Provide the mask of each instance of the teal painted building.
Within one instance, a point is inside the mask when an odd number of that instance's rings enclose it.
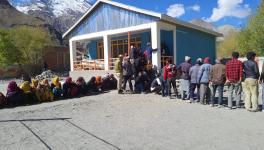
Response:
[[[104,63],[102,65],[105,70],[111,69],[111,59],[116,57],[120,54],[124,54],[129,53],[129,45],[133,45],[144,52],[148,43],[151,43],[153,49],[158,50],[152,53],[152,64],[160,68],[164,64],[164,60],[170,57],[173,59],[176,64],[183,62],[185,56],[190,56],[194,61],[198,58],[210,57],[213,61],[216,57],[216,37],[221,36],[219,33],[167,16],[167,15],[141,9],[112,1],[99,0],[72,27],[63,35],[63,37],[69,39],[71,62],[71,68],[73,72],[76,65],[73,63],[80,61],[88,61],[102,59]],[[80,56],[88,56],[85,58]]]

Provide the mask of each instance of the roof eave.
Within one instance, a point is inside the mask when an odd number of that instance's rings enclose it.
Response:
[[[82,17],[70,28],[63,34],[62,38],[64,38],[77,26],[78,26],[79,23],[91,12],[101,3],[105,3],[115,6],[125,9],[140,13],[155,17],[160,18],[161,20],[162,14],[151,11],[146,10],[142,9],[132,6],[127,5],[120,3],[112,1],[106,0],[98,0]]]

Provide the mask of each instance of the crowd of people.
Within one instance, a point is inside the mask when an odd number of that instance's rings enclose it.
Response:
[[[51,101],[57,100],[66,99],[95,94],[106,91],[118,89],[118,94],[129,94],[152,93],[173,99],[180,99],[185,100],[190,103],[199,103],[213,107],[223,107],[224,87],[227,86],[227,109],[246,108],[247,111],[255,112],[260,110],[258,98],[259,94],[259,85],[263,85],[262,92],[262,100],[263,102],[262,111],[264,111],[264,64],[261,75],[256,60],[256,53],[252,52],[248,52],[246,61],[242,63],[239,59],[239,52],[233,52],[232,57],[224,66],[223,59],[217,59],[212,63],[209,57],[196,59],[193,66],[191,57],[185,56],[185,61],[178,65],[174,64],[172,59],[167,59],[166,64],[160,70],[152,66],[151,60],[153,50],[150,48],[143,53],[132,46],[130,54],[119,55],[119,59],[115,62],[115,67],[116,77],[112,74],[106,74],[103,76],[92,77],[87,83],[83,77],[79,77],[75,83],[69,76],[62,84],[59,77],[54,77],[50,83],[48,79],[41,81],[36,80],[29,77],[24,77],[22,84],[18,86],[16,82],[12,81],[8,84],[7,90],[7,94],[0,93],[0,107],[12,107]],[[243,107],[242,103],[242,94],[243,90],[245,95]],[[127,90],[127,84],[130,86]]]
[[[185,100],[190,103],[196,103],[198,102],[204,105],[210,105],[212,108],[216,106],[220,108],[223,107],[224,87],[227,86],[227,108],[231,110],[238,108],[245,108],[249,111],[254,112],[260,111],[258,98],[259,94],[259,85],[263,86],[262,98],[263,104],[262,109],[264,112],[264,65],[263,67],[261,75],[260,74],[257,62],[255,61],[256,53],[252,52],[248,52],[246,61],[242,63],[239,59],[239,52],[233,52],[231,60],[224,65],[223,59],[217,59],[212,63],[209,57],[197,59],[194,65],[192,65],[192,61],[190,57],[186,56],[185,58],[185,62],[179,65],[174,64],[171,59],[168,59],[165,66],[160,71],[151,65],[151,56],[146,56],[145,53],[142,54],[132,47],[131,54],[130,56],[126,55],[119,55],[119,59],[115,63],[116,76],[118,77],[118,94],[131,93],[147,93],[151,92],[162,95],[162,97],[167,97],[171,99],[175,98]],[[244,102],[244,107],[242,104],[242,91],[245,95]],[[126,89],[127,81],[129,84],[129,90]],[[132,84],[132,80],[134,80],[134,85]],[[234,100],[236,104],[232,104]]]
[[[41,81],[33,79],[29,77],[23,78],[23,82],[19,85],[14,81],[9,82],[6,95],[0,92],[0,107],[14,107],[18,106],[29,105],[45,102],[50,102],[55,100],[59,100],[72,98],[91,95],[103,93],[103,92],[117,89],[117,80],[113,74],[106,74],[102,76],[92,77],[87,83],[83,77],[80,77],[74,82],[71,77],[67,77],[65,81],[61,82],[59,77],[57,76],[53,78],[50,85],[48,78]]]

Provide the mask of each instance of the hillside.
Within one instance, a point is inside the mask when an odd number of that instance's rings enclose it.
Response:
[[[27,15],[17,10],[6,0],[1,0],[0,3],[0,27],[3,28],[10,28],[18,26],[24,26],[39,27],[43,29],[48,32],[51,36],[52,40],[56,45],[60,45],[63,44],[61,33],[57,31],[54,27],[46,23],[45,22],[44,20]]]

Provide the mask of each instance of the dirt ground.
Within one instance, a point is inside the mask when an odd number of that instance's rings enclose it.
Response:
[[[153,94],[127,95],[117,95],[117,91],[112,91],[101,95],[85,97],[68,100],[58,101],[51,103],[45,103],[37,105],[0,110],[0,150],[7,150],[19,149],[34,150],[39,149],[70,150],[74,149],[113,150],[117,149],[128,150],[174,150],[178,149],[195,150],[224,150],[228,149],[251,150],[263,150],[264,144],[264,132],[263,128],[264,120],[264,113],[260,112],[256,113],[252,113],[248,112],[243,109],[233,110],[229,110],[225,108],[213,108],[198,104],[190,104],[180,100],[171,100]]]

